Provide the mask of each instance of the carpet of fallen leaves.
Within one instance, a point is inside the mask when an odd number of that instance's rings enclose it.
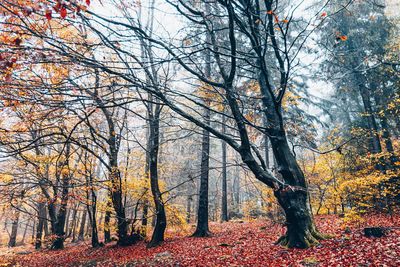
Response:
[[[195,238],[182,236],[168,238],[159,248],[147,249],[144,241],[129,247],[116,247],[113,243],[98,249],[93,249],[86,243],[70,245],[63,250],[55,251],[50,250],[9,252],[0,256],[0,266],[144,266],[331,266],[400,266],[400,229],[396,228],[389,231],[387,236],[379,238],[366,238],[361,231],[364,226],[383,226],[400,227],[400,216],[391,218],[380,215],[368,216],[362,225],[352,225],[346,230],[340,218],[330,215],[317,217],[317,225],[322,232],[330,234],[332,238],[322,241],[320,245],[306,250],[290,249],[274,245],[274,241],[284,232],[284,228],[280,225],[267,220],[258,219],[250,222],[242,221],[236,221],[225,223],[211,223],[212,237],[204,238]]]

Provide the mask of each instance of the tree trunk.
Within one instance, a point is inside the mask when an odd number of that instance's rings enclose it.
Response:
[[[277,243],[288,247],[307,248],[318,243],[318,241],[325,237],[316,230],[316,229],[310,207],[307,186],[304,175],[289,147],[284,132],[280,132],[280,136],[277,134],[270,138],[271,143],[278,167],[278,171],[282,176],[286,185],[281,187],[273,193],[274,194],[285,213],[286,223],[287,229],[285,235],[280,238]]]
[[[268,169],[270,168],[269,157],[269,138],[267,134],[268,133],[264,133],[264,151],[265,155],[264,157],[266,168]],[[265,114],[263,117],[263,122],[264,126],[267,126],[267,120]]]
[[[46,210],[45,209],[44,216],[44,224],[43,228],[45,237],[48,237],[50,235],[49,226],[49,222]]]
[[[65,160],[59,163],[59,172],[57,175],[61,180],[61,202],[58,209],[58,213],[57,213],[53,202],[50,206],[49,214],[51,210],[52,228],[52,233],[56,236],[52,243],[51,248],[54,249],[62,249],[64,246],[64,241],[66,236],[64,230],[66,221],[67,209],[69,194],[69,185],[71,177],[70,173],[69,166],[70,146],[71,147],[70,143],[66,143],[65,150]]]
[[[68,237],[69,227],[70,229],[69,225],[70,223],[71,209],[67,209],[66,217],[65,222],[65,227],[64,231],[67,238]]]
[[[235,167],[235,172],[233,184],[233,200],[235,213],[238,215],[240,212],[240,172],[240,168],[238,164],[240,163],[236,162],[237,165]]]
[[[14,217],[12,221],[12,225],[10,237],[8,244],[9,247],[14,247],[16,246],[16,242],[17,234],[19,223],[19,211],[15,212]]]
[[[376,91],[374,97],[378,110],[377,112],[379,117],[382,130],[382,137],[384,141],[387,152],[390,153],[390,158],[389,158],[391,166],[391,169],[395,168],[398,159],[394,152],[393,144],[391,140],[391,136],[389,123],[387,117],[385,110],[384,103],[382,102],[381,95],[379,95],[384,93]]]
[[[77,216],[79,205],[79,204],[74,207],[72,215],[72,224],[69,231],[68,236],[69,237],[73,236],[72,237],[72,242],[76,241],[75,240],[75,234],[77,222]]]
[[[197,224],[196,229],[192,236],[199,237],[205,237],[210,235],[209,229],[208,218],[208,206],[209,198],[208,200],[209,178],[209,164],[210,142],[210,134],[207,130],[203,129],[202,134],[201,168],[199,196],[198,201],[197,220]],[[205,76],[210,79],[211,76],[211,53],[209,49],[205,49]],[[209,107],[210,103],[210,99],[206,96],[204,100],[205,104],[204,113],[204,121],[207,126],[210,126],[210,120],[211,112]],[[207,44],[211,44],[211,37],[209,33],[208,33],[206,38]],[[206,12],[210,12],[210,4],[205,5]]]
[[[93,248],[100,247],[101,245],[99,241],[96,217],[97,196],[94,190],[93,189],[93,183],[92,176],[90,176],[90,180],[91,190],[90,189],[91,195],[91,205],[89,206],[90,205],[87,206],[92,233],[91,234],[91,243]]]
[[[150,243],[149,242],[148,247],[154,247],[158,245],[164,241],[164,233],[167,225],[165,209],[163,201],[161,192],[159,188],[158,178],[158,164],[159,142],[159,118],[161,110],[161,106],[157,104],[155,108],[154,114],[150,115],[150,135],[149,135],[151,147],[150,148],[149,158],[150,184],[156,211],[156,219],[155,226]],[[151,109],[152,107],[151,103],[150,105]]]
[[[380,143],[377,124],[374,116],[371,103],[370,94],[369,90],[362,85],[360,85],[360,92],[362,99],[364,107],[364,110],[366,114],[367,122],[370,134],[370,143],[371,149],[370,149],[373,154],[382,152],[382,148]]]
[[[46,220],[46,209],[44,204],[43,203],[39,203],[38,208],[38,222],[36,230],[35,245],[35,249],[40,249],[42,245],[42,238],[44,227]]]
[[[112,183],[112,191],[111,193],[113,206],[115,211],[116,218],[117,224],[117,233],[118,239],[117,244],[121,246],[126,246],[132,244],[130,239],[127,234],[128,228],[128,224],[126,218],[125,212],[125,208],[122,201],[122,187],[120,174],[117,168],[113,167],[113,171],[111,171],[110,175]],[[117,165],[112,164],[112,167]]]
[[[83,209],[82,214],[80,226],[77,240],[79,241],[83,241],[84,239],[85,229],[87,213],[86,209]]]
[[[21,239],[21,244],[24,244],[25,242],[25,240],[27,232],[29,225],[30,221],[29,219],[26,223],[25,228],[23,234],[22,241]]]
[[[109,150],[108,152],[109,164],[109,180],[111,183],[110,193],[111,197],[111,201],[115,212],[117,224],[117,232],[118,240],[117,244],[123,246],[132,244],[132,240],[128,236],[128,223],[126,219],[125,207],[124,205],[123,198],[122,183],[120,171],[118,164],[118,155],[120,144],[117,138],[117,136],[114,119],[112,114],[108,108],[96,92],[93,96],[94,96],[96,102],[99,107],[104,115],[107,122],[108,130],[108,137],[107,142]]]
[[[107,202],[107,206],[105,214],[103,229],[104,227],[104,243],[108,243],[111,242],[111,232],[110,228],[111,216],[111,212],[112,204],[110,200],[108,201]]]
[[[188,192],[186,207],[186,222],[189,223],[190,223],[191,219],[191,211],[192,201],[192,197]]]
[[[55,235],[55,239],[52,244],[51,248],[54,249],[60,249],[64,248],[65,233],[64,231],[66,216],[67,209],[68,191],[68,182],[64,180],[63,184],[62,195],[60,207],[58,212],[56,221],[54,225],[53,232]],[[70,179],[65,177],[64,177],[63,179]]]
[[[204,130],[203,131],[202,145],[201,168],[200,185],[198,206],[197,217],[197,226],[195,231],[192,236],[199,237],[205,237],[210,235],[209,231],[208,216],[208,201],[209,167],[209,163],[210,141],[210,135],[208,131]],[[204,117],[208,125],[210,118],[210,112],[207,108]]]
[[[222,144],[222,190],[221,211],[221,220],[224,222],[228,221],[228,209],[227,188],[227,146],[225,141],[221,140]],[[225,117],[223,114],[222,125],[222,133],[225,134],[226,132],[226,124],[225,126],[226,121]]]

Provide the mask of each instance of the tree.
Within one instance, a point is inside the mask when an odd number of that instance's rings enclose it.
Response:
[[[89,10],[85,14],[78,12],[80,20],[75,23],[81,23],[101,40],[101,45],[118,55],[118,59],[124,67],[117,67],[101,59],[96,59],[76,49],[72,49],[65,42],[60,48],[59,41],[48,37],[41,32],[35,32],[35,37],[44,38],[56,53],[62,54],[89,68],[96,68],[125,81],[131,88],[136,87],[152,94],[174,111],[225,142],[240,154],[243,161],[252,172],[256,178],[274,190],[274,194],[286,214],[287,232],[278,243],[292,247],[307,247],[324,237],[316,230],[309,206],[307,183],[288,142],[283,113],[282,104],[289,87],[292,70],[303,44],[314,29],[311,24],[319,19],[320,13],[313,14],[309,21],[300,20],[298,23],[293,19],[297,8],[286,3],[266,1],[259,5],[255,2],[217,1],[210,4],[212,8],[204,11],[205,2],[200,3],[200,10],[196,4],[192,5],[179,0],[170,4],[178,9],[182,17],[191,20],[202,33],[204,42],[198,50],[196,46],[174,45],[173,41],[150,36],[139,27],[119,20],[113,20]],[[206,108],[210,113],[218,113],[215,109],[207,107],[193,96],[181,93],[176,86],[169,86],[160,90],[151,86],[142,86],[147,83],[133,72],[134,67],[129,60],[140,66],[140,61],[122,44],[126,41],[133,47],[133,40],[126,40],[127,36],[118,34],[111,28],[115,26],[150,42],[158,49],[166,52],[193,79],[199,80],[220,94],[231,115],[227,123],[234,126],[234,133],[230,134],[223,133],[192,113],[193,109],[182,106],[182,98],[189,101],[196,107]],[[255,145],[250,141],[249,128],[268,135],[277,165],[279,177],[273,176],[266,167],[265,162]],[[110,178],[113,183],[113,202],[119,221],[119,237],[124,237],[125,230],[124,209],[120,203],[119,179],[116,154],[111,152],[110,163],[111,167]],[[249,97],[239,94],[237,89],[244,81],[253,81],[258,85],[259,91],[256,95],[256,105],[249,106]],[[204,51],[209,51],[218,71],[211,77],[195,66],[204,64],[198,55]],[[244,116],[243,105],[248,110],[254,109],[265,114],[267,120],[265,124],[255,125]],[[108,138],[111,151],[116,151],[114,136]],[[292,25],[297,25],[303,30],[291,32]],[[293,38],[287,38],[291,34],[297,35]],[[161,57],[158,62],[166,62]],[[103,25],[100,21],[108,23]]]

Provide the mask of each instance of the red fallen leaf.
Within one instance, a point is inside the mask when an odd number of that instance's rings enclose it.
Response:
[[[47,9],[45,15],[47,19],[47,20],[51,20],[52,18],[52,12],[49,8],[48,11]]]
[[[89,7],[90,3],[90,0],[86,0],[86,3]]]
[[[62,7],[60,11],[60,15],[64,20],[66,18],[67,14],[67,9],[64,7]]]
[[[323,17],[327,16],[327,12],[323,12],[321,15],[321,17]]]

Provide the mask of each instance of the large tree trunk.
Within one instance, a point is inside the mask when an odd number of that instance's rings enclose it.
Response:
[[[150,119],[150,134],[149,136],[151,144],[149,156],[150,160],[149,162],[150,178],[151,189],[154,201],[156,213],[156,217],[155,226],[150,243],[149,242],[148,247],[154,247],[158,245],[164,241],[164,233],[167,225],[165,209],[163,201],[161,192],[159,188],[158,177],[158,162],[159,140],[159,123],[160,107],[158,104],[153,115]]]
[[[274,194],[285,213],[287,230],[284,236],[281,237],[278,241],[279,244],[290,247],[305,248],[318,243],[323,237],[316,229],[310,207],[307,185],[304,175],[289,147],[284,132],[280,132],[280,136],[277,134],[270,138],[273,150],[278,166],[278,170],[284,181],[285,185],[276,190]]]
[[[279,203],[285,212],[287,229],[285,234],[277,242],[277,244],[293,248],[306,248],[319,243],[319,240],[324,239],[324,236],[317,231],[313,219],[309,206],[308,199],[308,195],[306,191],[298,190],[291,191],[291,188],[284,191],[276,191],[275,195]]]

